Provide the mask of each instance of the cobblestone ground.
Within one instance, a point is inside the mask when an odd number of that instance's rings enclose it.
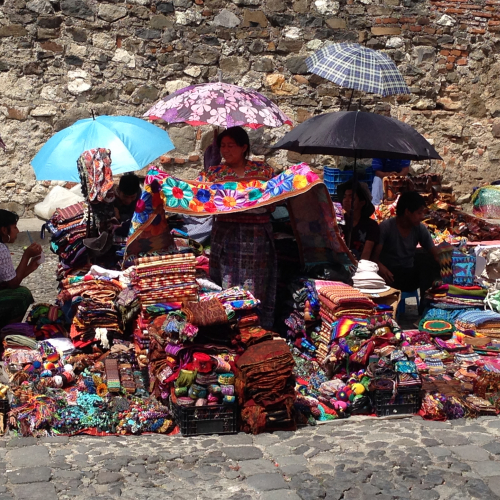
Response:
[[[296,432],[280,432],[255,436],[245,434],[189,438],[152,435],[120,437],[106,437],[4,438],[0,442],[0,500],[41,498],[164,499],[227,499],[310,500],[314,499],[345,500],[373,499],[378,500],[404,499],[427,500],[444,499],[463,500],[470,499],[491,500],[500,498],[500,419],[482,418],[474,421],[428,422],[414,417],[405,419],[349,419],[303,429]]]
[[[466,421],[428,422],[416,417],[401,419],[383,419],[355,417],[297,431],[251,436],[245,434],[188,438],[153,435],[97,438],[84,436],[37,439],[5,437],[0,440],[0,500],[49,498],[156,499],[225,499],[310,500],[322,498],[332,500],[386,500],[399,499],[422,500],[489,500],[500,499],[500,418],[482,418]],[[52,301],[56,293],[55,269],[58,259],[45,247],[47,262],[23,283],[31,289],[36,301]],[[13,247],[14,263],[19,260],[22,249]]]

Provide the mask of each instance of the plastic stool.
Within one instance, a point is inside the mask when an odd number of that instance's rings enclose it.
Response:
[[[397,316],[398,316],[405,313],[405,300],[408,298],[415,297],[417,303],[417,307],[419,307],[419,293],[417,288],[416,290],[409,292],[401,292],[401,299],[398,306],[397,311]]]

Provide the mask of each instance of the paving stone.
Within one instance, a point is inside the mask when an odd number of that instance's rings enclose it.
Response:
[[[452,454],[450,449],[443,447],[430,447],[426,450],[433,456],[438,458],[450,456]]]
[[[109,484],[117,482],[123,480],[123,475],[115,472],[106,472],[102,471],[97,475],[96,482],[98,484]]]
[[[459,446],[452,448],[453,453],[458,456],[462,459],[466,461],[471,461],[478,462],[482,461],[489,460],[490,454],[484,449],[474,445],[467,445],[463,446]]]
[[[263,457],[263,453],[259,448],[252,446],[241,446],[239,447],[224,447],[224,452],[227,458],[234,460],[247,460],[258,459]]]
[[[496,493],[500,496],[500,471],[498,475],[489,477],[485,479],[489,487],[492,491]]]
[[[274,490],[269,492],[265,492],[260,496],[261,500],[301,500],[301,497],[294,491],[284,489],[282,490]]]
[[[500,442],[498,441],[493,441],[495,442],[491,442],[483,446],[483,448],[492,454],[496,455],[500,455]]]
[[[291,431],[275,431],[277,432],[272,433],[280,438],[280,439],[285,440],[290,438],[295,437],[295,433]]]
[[[17,500],[51,499],[53,498],[57,498],[55,488],[53,484],[48,482],[43,483],[29,484],[18,485],[14,485],[12,488],[14,494]]]
[[[290,488],[286,482],[285,482],[281,474],[277,473],[263,473],[261,474],[256,474],[247,479],[246,482],[249,486],[257,491],[264,491],[286,489]]]
[[[7,452],[7,460],[13,468],[22,467],[34,467],[47,465],[50,460],[50,456],[48,450],[45,446],[25,446],[27,447],[15,448]]]
[[[222,444],[231,446],[240,445],[249,445],[253,444],[253,440],[252,436],[244,433],[241,433],[233,435],[224,435],[219,438]]]
[[[257,459],[255,460],[244,460],[239,464],[241,472],[247,477],[257,474],[264,473],[274,473],[279,469],[271,461],[263,459]]]
[[[14,438],[8,441],[7,443],[7,447],[10,448],[16,448],[23,447],[32,446],[37,444],[37,439],[33,437],[28,437],[24,438]]]
[[[139,474],[142,473],[146,473],[146,468],[144,465],[138,464],[136,465],[128,465],[127,470],[131,473],[135,473]]]
[[[83,473],[81,471],[67,470],[54,470],[52,476],[56,479],[75,479],[79,480],[83,477]]]
[[[455,431],[445,432],[447,431],[441,431],[443,432],[435,433],[435,437],[441,441],[445,446],[456,446],[465,445],[469,443],[468,438],[464,435],[460,434]]]
[[[472,467],[481,477],[494,477],[500,475],[500,461],[493,461],[489,460],[487,461],[483,461],[474,463]],[[500,495],[500,490],[498,492]]]
[[[284,465],[280,467],[281,471],[287,476],[291,476],[300,473],[305,472],[309,469],[306,465],[302,464],[291,464],[289,465]]]
[[[57,444],[61,445],[62,444],[68,444],[69,442],[69,437],[67,436],[46,436],[48,437],[44,437],[40,438],[40,443],[49,444]]]
[[[7,472],[7,476],[10,483],[15,484],[40,483],[49,481],[51,477],[51,469],[47,467],[28,467],[30,468],[25,468]]]
[[[487,426],[490,428],[500,429],[500,420],[498,419],[494,420],[492,420],[487,423]]]

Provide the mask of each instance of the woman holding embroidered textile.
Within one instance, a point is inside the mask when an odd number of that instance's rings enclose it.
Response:
[[[212,231],[209,269],[211,278],[225,289],[235,286],[241,286],[249,291],[261,301],[260,316],[262,326],[269,329],[273,326],[277,276],[275,250],[269,208],[259,208],[240,213],[216,216]],[[225,163],[210,167],[200,175],[198,180],[211,183],[233,181],[249,178],[271,179],[274,175],[274,170],[263,162],[249,161],[250,143],[248,135],[242,127],[231,127],[220,133],[216,141]]]
[[[8,243],[14,243],[19,232],[17,225],[19,218],[18,214],[2,209],[0,212],[0,328],[10,323],[21,321],[30,304],[34,302],[32,295],[29,289],[20,285],[23,279],[29,275],[37,269],[39,265],[39,258],[42,252],[41,246],[37,243],[33,243],[25,249],[19,265],[14,269],[10,252],[6,245]]]

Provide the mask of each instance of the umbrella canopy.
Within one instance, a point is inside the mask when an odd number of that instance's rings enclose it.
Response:
[[[387,54],[364,47],[358,44],[346,43],[335,43],[317,51],[305,61],[309,71],[333,82],[342,87],[377,94],[384,96],[400,94],[409,94],[410,92],[401,74],[393,61]]]
[[[411,126],[392,118],[372,113],[356,111],[343,111],[314,116],[299,125],[289,132],[276,144],[271,148],[289,150],[304,154],[326,154],[358,158],[388,158],[413,160],[436,159],[441,160],[440,156],[429,142]]]
[[[160,156],[175,148],[167,132],[156,126],[144,120],[128,116],[99,116],[99,117],[80,120],[69,127],[58,132],[48,140],[33,159],[31,163],[34,169],[37,180],[59,180],[80,182],[77,166],[77,160],[84,151],[97,148],[111,149],[113,174],[123,173],[141,169]]]
[[[292,125],[291,120],[270,100],[256,91],[221,82],[215,82],[190,86],[180,89],[159,101],[143,115],[151,120],[162,119],[169,123],[177,123],[184,122],[194,126],[205,125],[212,125],[227,128],[235,126],[246,126],[255,129],[265,126],[278,127],[285,124]]]

